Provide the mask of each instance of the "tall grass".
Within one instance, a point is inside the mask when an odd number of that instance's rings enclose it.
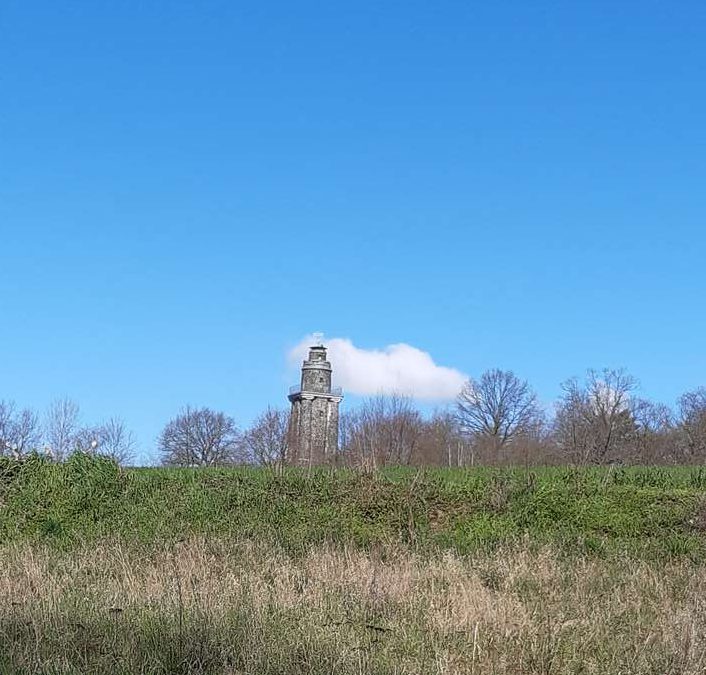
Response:
[[[215,470],[121,469],[107,461],[78,454],[60,465],[35,457],[21,463],[0,459],[0,673],[118,673],[365,674],[673,673],[686,674],[706,672],[706,541],[705,472],[700,469],[566,469],[391,470],[369,476],[348,471],[282,472],[249,469]]]
[[[380,547],[371,551],[318,545],[295,557],[278,548],[247,542],[193,538],[169,548],[145,549],[116,541],[68,552],[16,543],[0,548],[0,597],[7,599],[0,608],[0,663],[4,673],[158,673],[341,674],[580,673],[702,673],[706,667],[706,570],[682,560],[661,567],[648,562],[560,556],[551,548],[506,547],[464,558],[449,552],[430,559],[398,547]]]

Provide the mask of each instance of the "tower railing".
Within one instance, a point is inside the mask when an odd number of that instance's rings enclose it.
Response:
[[[298,385],[292,385],[289,389],[289,394],[292,395],[304,392],[305,393],[321,394],[324,393],[327,395],[338,396],[342,396],[343,392],[342,387],[332,387],[330,392],[319,392],[311,390],[306,390],[302,389],[301,385],[297,384]]]

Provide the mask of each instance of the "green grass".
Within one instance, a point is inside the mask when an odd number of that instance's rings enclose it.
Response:
[[[194,535],[264,540],[295,552],[323,542],[367,548],[377,544],[402,544],[422,553],[448,549],[465,554],[528,539],[535,545],[554,544],[564,551],[604,555],[626,553],[646,558],[686,557],[706,561],[706,538],[702,535],[706,470],[699,468],[635,468],[449,469],[392,469],[369,475],[344,470],[286,471],[281,475],[262,469],[120,469],[110,462],[77,454],[64,464],[54,464],[36,456],[20,464],[5,459],[0,466],[0,541],[38,541],[61,547],[108,538],[159,544]]]
[[[96,673],[298,675],[425,675],[582,673],[681,673],[689,675],[706,672],[706,611],[700,599],[706,586],[706,470],[698,468],[586,468],[430,470],[392,469],[370,475],[346,470],[286,471],[281,474],[263,469],[122,469],[107,460],[78,455],[59,465],[35,456],[21,463],[0,459],[0,674]]]

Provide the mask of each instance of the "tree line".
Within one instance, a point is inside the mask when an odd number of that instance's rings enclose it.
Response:
[[[516,464],[535,465],[558,464],[596,465],[607,464],[692,464],[706,462],[706,388],[702,387],[680,396],[674,408],[639,397],[637,380],[624,370],[589,370],[583,379],[573,378],[562,383],[560,396],[550,409],[545,408],[528,382],[519,378],[511,371],[492,369],[465,383],[453,406],[424,419],[409,398],[396,396],[371,398],[358,408],[343,415],[342,425],[341,454],[345,462],[374,467],[392,464],[454,466],[472,466],[476,464]]]
[[[425,417],[409,397],[395,394],[371,397],[341,414],[339,451],[329,461],[336,465],[373,469],[393,465],[466,467],[481,464],[665,464],[692,464],[706,462],[706,388],[702,387],[681,395],[673,407],[639,397],[637,380],[624,370],[589,370],[583,379],[572,378],[562,384],[560,397],[549,410],[542,406],[532,386],[510,371],[491,369],[476,379],[469,379],[452,405]],[[165,425],[156,443],[160,464],[171,466],[219,466],[239,464],[282,465],[288,464],[288,410],[268,407],[246,430],[240,430],[233,417],[213,409],[187,406]],[[75,451],[106,455],[123,464],[130,463],[136,451],[135,439],[122,420],[113,418],[97,425],[81,425],[79,406],[66,398],[53,403],[43,416],[0,400],[0,453],[20,458],[33,451],[41,451],[59,462]]]
[[[54,400],[42,415],[29,408],[18,408],[13,401],[0,400],[0,454],[20,459],[31,453],[42,453],[56,461],[62,461],[75,452],[86,452],[107,456],[122,464],[128,464],[134,459],[136,448],[135,436],[121,419],[113,417],[98,424],[84,424],[78,404],[69,398]]]

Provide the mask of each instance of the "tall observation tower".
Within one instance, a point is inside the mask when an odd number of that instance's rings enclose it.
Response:
[[[291,388],[288,398],[292,405],[289,427],[289,457],[292,464],[307,465],[322,464],[333,458],[338,448],[339,404],[343,397],[341,388],[331,388],[332,366],[326,359],[327,352],[321,341],[322,335],[315,334],[315,344],[310,347],[308,359],[304,360],[302,367],[301,384]]]

